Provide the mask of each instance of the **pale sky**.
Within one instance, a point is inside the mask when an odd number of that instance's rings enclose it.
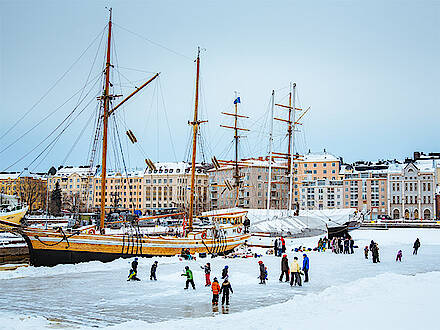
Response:
[[[299,152],[326,150],[349,161],[409,157],[414,150],[438,152],[439,122],[440,1],[141,1],[1,1],[0,6],[0,114],[0,137],[20,118],[33,108],[16,127],[0,139],[0,170],[20,170],[30,165],[31,170],[46,171],[50,166],[87,164],[99,86],[91,84],[83,90],[84,101],[73,116],[89,104],[56,143],[36,158],[56,134],[37,147],[76,105],[79,94],[16,143],[11,144],[83,87],[89,75],[93,79],[100,73],[104,58],[103,44],[97,49],[109,16],[105,6],[113,7],[115,57],[111,61],[117,69],[111,82],[125,95],[156,72],[161,72],[161,77],[119,112],[117,121],[124,150],[127,168],[143,167],[146,156],[154,161],[187,161],[188,121],[192,119],[194,96],[195,59],[197,46],[201,46],[201,117],[208,120],[203,130],[205,158],[231,158],[232,132],[218,126],[231,123],[219,113],[233,111],[234,90],[241,96],[240,112],[250,117],[239,124],[251,129],[240,150],[241,157],[266,156],[268,149],[268,114],[271,91],[275,90],[276,102],[286,103],[289,82],[297,82],[300,107],[312,107],[296,135],[296,147]],[[275,151],[284,152],[287,147],[283,124],[275,124]],[[128,146],[125,129],[132,129],[139,142],[139,147]],[[114,161],[114,147],[109,153],[111,166],[120,166]],[[53,85],[72,65],[76,63],[52,90]],[[281,110],[276,110],[278,118],[286,114]],[[96,64],[91,67],[97,53]]]

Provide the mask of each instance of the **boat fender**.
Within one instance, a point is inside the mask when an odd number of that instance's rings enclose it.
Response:
[[[89,230],[88,233],[88,234],[93,235],[95,234],[95,230],[93,228]]]
[[[202,239],[206,239],[207,235],[206,232],[203,232],[201,236]]]
[[[241,233],[242,229],[243,228],[239,227],[237,229],[237,233]]]

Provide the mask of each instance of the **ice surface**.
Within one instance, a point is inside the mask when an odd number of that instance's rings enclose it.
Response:
[[[280,271],[280,259],[266,254],[261,258],[268,268],[269,280],[266,286],[258,285],[258,259],[204,259],[188,262],[173,258],[141,259],[139,269],[140,282],[126,282],[130,260],[119,260],[109,263],[93,262],[75,265],[61,265],[50,268],[23,267],[13,271],[0,272],[0,328],[16,328],[111,327],[119,329],[146,328],[247,328],[262,329],[307,327],[312,329],[327,323],[326,329],[363,329],[368,322],[373,322],[375,329],[390,328],[391,320],[400,328],[419,326],[433,328],[431,312],[440,294],[440,265],[438,261],[440,253],[440,231],[431,229],[392,229],[387,231],[379,230],[359,230],[352,232],[355,242],[359,246],[354,255],[336,255],[329,252],[310,252],[310,283],[300,288],[277,282]],[[204,287],[204,274],[200,266],[209,260],[213,269],[212,277],[219,277],[225,264],[229,266],[231,283],[234,290],[228,310],[213,310],[210,302],[211,294],[210,289]],[[362,249],[372,238],[379,243],[381,263],[376,264],[364,259]],[[301,245],[313,247],[318,238],[299,238],[287,243],[289,261],[296,255],[301,259],[302,253],[291,253],[291,248]],[[180,276],[186,264],[193,270],[197,290],[183,290],[185,279]],[[149,281],[149,268],[154,260],[159,260],[158,282]],[[422,245],[417,256],[412,256],[412,245],[416,237],[420,238]],[[395,263],[395,255],[399,249],[403,249],[403,263]],[[418,323],[412,322],[411,309],[420,314],[414,318]],[[383,318],[382,323],[375,322],[375,316]],[[255,251],[262,252],[267,251],[258,247]]]

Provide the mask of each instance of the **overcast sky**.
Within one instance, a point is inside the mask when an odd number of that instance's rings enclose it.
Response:
[[[219,113],[233,111],[234,91],[241,97],[240,112],[251,118],[240,121],[240,125],[251,129],[241,144],[240,157],[265,156],[268,150],[268,119],[271,90],[275,90],[276,102],[286,103],[290,82],[296,82],[300,107],[311,107],[296,135],[296,147],[299,152],[326,150],[349,161],[408,157],[415,151],[439,151],[439,117],[440,1],[122,1],[4,1],[0,3],[0,114],[0,136],[4,135],[25,113],[29,112],[11,131],[0,139],[0,170],[19,170],[30,165],[31,170],[47,171],[50,166],[87,164],[94,129],[93,121],[101,85],[93,83],[103,66],[105,37],[101,40],[108,18],[107,6],[113,7],[114,34],[113,63],[115,67],[112,82],[117,92],[125,95],[156,72],[161,72],[161,77],[120,111],[116,118],[127,167],[144,167],[144,157],[157,161],[187,161],[189,134],[188,120],[192,117],[194,98],[195,59],[197,46],[201,46],[201,118],[210,121],[203,126],[204,157],[232,158],[232,132],[218,126],[232,122]],[[85,99],[71,116],[77,118],[53,144],[49,144],[57,135],[48,136],[74,108],[80,97]],[[284,152],[288,147],[283,124],[276,123],[274,151]],[[118,144],[111,132],[110,166],[118,167]],[[124,132],[131,128],[138,140],[138,146],[130,146]],[[22,135],[67,101],[66,104],[19,140]],[[276,109],[276,116],[285,118],[285,110]],[[87,87],[77,95],[87,81]],[[65,129],[66,121],[59,128]]]

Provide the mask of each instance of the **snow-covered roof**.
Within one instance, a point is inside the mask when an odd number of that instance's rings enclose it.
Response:
[[[74,174],[78,174],[80,176],[89,176],[90,174],[94,175],[96,171],[96,168],[92,168],[91,171],[89,166],[67,166],[58,170],[54,176],[68,177]]]
[[[321,153],[309,153],[305,154],[299,162],[336,162],[340,161],[337,157],[329,153],[325,152]]]
[[[20,172],[14,172],[12,173],[0,173],[0,180],[15,179],[16,179],[20,176]]]

